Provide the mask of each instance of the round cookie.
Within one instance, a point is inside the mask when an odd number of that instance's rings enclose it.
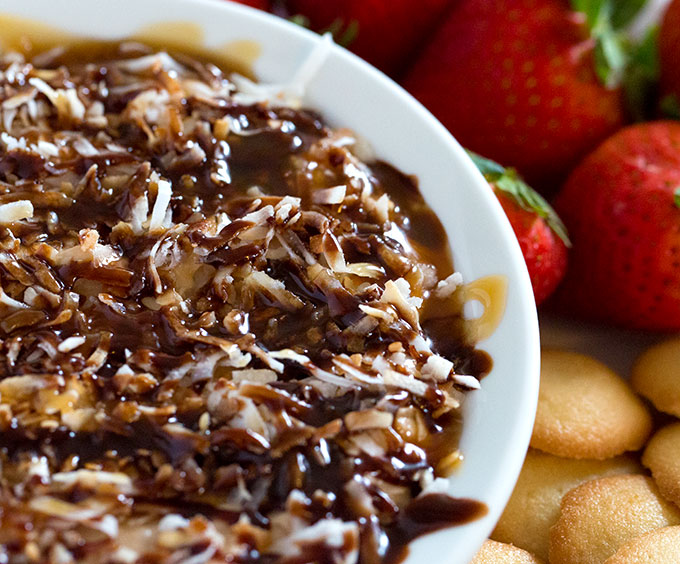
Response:
[[[680,506],[680,423],[675,423],[659,430],[649,441],[642,457],[642,463],[649,468],[663,496]]]
[[[537,413],[530,446],[558,456],[573,458],[603,459],[615,456],[629,450],[637,450],[642,447],[651,430],[652,425],[651,418],[644,404],[633,392],[625,381],[600,362],[590,357],[572,352],[553,350],[544,350],[541,356],[541,377]]]
[[[663,527],[680,524],[680,509],[663,499],[652,479],[642,475],[622,475],[602,478],[585,483],[566,493],[562,500],[560,516],[550,532],[549,560],[551,564],[602,564],[609,558],[625,543],[645,533]]]
[[[480,550],[470,564],[542,564],[542,561],[531,554],[521,549],[511,545],[491,540],[487,540],[482,546]]]
[[[534,554],[547,561],[549,546],[549,530],[559,517],[561,500],[564,494],[576,486],[586,481],[609,475],[641,472],[642,468],[637,462],[626,456],[622,456],[602,461],[566,459],[531,449],[528,453],[513,493],[491,537],[504,543],[510,543]]]
[[[678,564],[680,560],[680,526],[673,526],[661,528],[640,536],[623,545],[612,557],[606,560],[604,564]]]
[[[658,410],[680,417],[680,338],[674,338],[653,346],[640,355],[633,366],[631,377],[631,384],[638,393],[651,401]]]

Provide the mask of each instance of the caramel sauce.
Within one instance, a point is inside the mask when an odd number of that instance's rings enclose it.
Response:
[[[50,457],[57,468],[76,452],[84,463],[120,459],[143,460],[147,451],[159,452],[174,468],[194,458],[210,469],[238,465],[249,478],[266,469],[270,481],[263,502],[246,510],[253,523],[264,528],[269,527],[268,512],[283,508],[291,489],[298,489],[312,498],[317,489],[332,491],[336,496],[330,507],[313,504],[306,509],[318,520],[329,514],[361,523],[362,563],[397,563],[406,556],[408,543],[418,536],[482,517],[487,508],[478,502],[436,494],[415,497],[401,510],[387,497],[373,491],[374,503],[393,520],[385,523],[359,519],[342,485],[368,473],[394,485],[408,484],[418,472],[437,465],[456,448],[461,428],[459,416],[435,417],[436,398],[427,397],[421,406],[429,433],[423,444],[407,443],[390,449],[384,457],[347,457],[337,444],[300,444],[278,457],[267,442],[247,429],[218,429],[201,441],[174,436],[151,419],[123,424],[113,420],[96,432],[73,433],[64,428],[49,431],[18,429],[0,433],[0,448],[9,459],[36,452]],[[237,218],[248,203],[243,194],[253,185],[266,186],[268,196],[291,195],[290,156],[300,155],[328,131],[314,112],[234,106],[223,111],[243,118],[258,134],[229,138],[229,152],[222,155],[233,177],[228,187],[218,187],[211,179],[211,162],[203,162],[187,170],[175,163],[161,172],[179,188],[188,174],[192,176],[191,188],[178,189],[173,196],[174,219],[182,222],[199,208],[208,214],[220,209]],[[86,264],[62,266],[58,271],[60,283],[70,290],[83,280],[94,282],[125,304],[119,311],[95,301],[62,327],[63,334],[83,334],[103,327],[111,332],[110,356],[99,376],[103,403],[114,401],[115,391],[110,381],[130,350],[143,350],[151,367],[164,371],[190,360],[194,351],[187,339],[178,335],[162,308],[156,311],[141,308],[142,300],[154,296],[149,281],[139,275],[141,247],[119,245],[132,258],[127,269],[94,269]],[[381,161],[367,164],[377,191],[388,193],[398,207],[392,229],[386,233],[365,221],[365,210],[358,209],[333,218],[357,231],[345,253],[348,258],[383,265],[392,279],[405,274],[398,256],[413,253],[434,266],[440,279],[454,271],[448,241],[442,225],[420,195],[416,181]],[[354,323],[357,298],[347,293],[322,291],[305,280],[304,275],[293,263],[269,267],[268,274],[286,282],[306,303],[298,312],[281,312],[264,299],[254,304],[243,323],[245,333],[254,333],[269,350],[293,347],[322,367],[332,353],[346,351],[349,345],[341,332]],[[503,316],[508,282],[501,277],[489,277],[469,284],[452,299],[426,298],[421,323],[434,351],[454,362],[456,372],[481,377],[492,368],[490,356],[474,348],[467,321],[462,316],[462,303],[475,298],[486,306],[483,316],[472,323],[478,339],[489,337]],[[313,387],[300,382],[308,375],[298,367],[286,364],[282,379],[272,386],[279,393],[256,398],[275,413],[290,412],[307,425],[318,428],[361,408],[366,392],[356,390],[332,399],[321,397]],[[67,53],[56,59],[56,64],[70,64],[95,59],[105,61],[115,53],[116,43],[78,40],[47,26],[5,16],[0,21],[8,31],[2,44],[34,55],[53,45],[70,45]],[[134,38],[158,47],[194,54],[248,74],[260,51],[256,44],[247,41],[204,52],[201,29],[190,24],[168,23],[141,30]],[[58,230],[73,231],[96,226],[107,228],[113,207],[95,194],[59,212]],[[233,523],[238,516],[201,502],[201,496],[219,495],[221,486],[213,483],[192,498],[164,496],[161,505],[186,516],[202,513]],[[86,158],[75,166],[82,175],[95,163],[104,168],[124,161],[134,162],[143,151],[139,131],[128,131],[119,140],[132,149],[124,155]],[[39,181],[47,163],[19,152],[2,160],[0,172]],[[231,249],[217,244],[206,263],[219,265],[248,262],[262,251],[254,244]],[[308,545],[299,562],[331,562],[333,556],[323,545]],[[148,487],[149,499],[140,498],[138,503],[156,502],[153,468],[142,465],[138,480]],[[195,431],[200,414],[186,408],[173,418]],[[378,349],[392,336],[377,334],[366,340],[365,347]],[[269,119],[291,123],[286,131],[265,128]],[[225,337],[225,330],[220,327],[202,331],[206,338]],[[226,238],[244,226],[237,219],[220,235]],[[271,557],[253,552],[252,557],[238,562],[269,562]],[[336,327],[319,342],[315,329],[332,325]],[[121,292],[135,278],[137,285],[129,297]],[[18,328],[12,335],[30,339],[31,331]],[[107,100],[113,110],[126,101]],[[292,193],[306,202],[308,193]],[[140,393],[138,399],[152,399],[152,394]],[[168,44],[167,37],[182,38]]]
[[[246,39],[230,41],[217,46],[207,47],[204,41],[204,33],[199,25],[187,22],[176,21],[174,22],[162,22],[143,27],[132,35],[131,39],[138,41],[158,49],[165,49],[186,54],[204,60],[208,60],[223,68],[227,68],[248,77],[254,77],[254,65],[261,54],[262,48],[257,42]]]
[[[480,342],[490,337],[494,332],[502,320],[505,310],[507,300],[508,284],[507,276],[499,275],[493,275],[478,279],[465,285],[464,292],[464,301],[477,301],[482,304],[484,310],[479,318],[467,320],[471,336],[474,342]]]
[[[163,49],[179,53],[184,53],[232,70],[250,78],[254,77],[253,66],[261,54],[262,48],[257,42],[246,39],[232,41],[216,46],[206,46],[204,42],[204,32],[200,26],[191,22],[168,21],[142,27],[136,32],[125,38],[126,40],[137,41],[158,49]],[[71,58],[82,60],[96,60],[111,53],[113,45],[117,45],[120,41],[88,39],[62,30],[56,27],[30,19],[6,14],[0,14],[0,27],[3,31],[0,40],[0,45],[5,49],[15,50],[23,53],[30,57],[58,46],[67,48]]]
[[[444,278],[453,272],[453,266],[448,238],[442,225],[435,213],[425,202],[419,192],[416,178],[408,176],[386,163],[378,162],[373,165],[372,170],[374,174],[382,184],[389,187],[390,196],[393,200],[404,212],[407,219],[399,228],[405,233],[412,248],[421,256],[425,262],[435,265],[439,276]]]

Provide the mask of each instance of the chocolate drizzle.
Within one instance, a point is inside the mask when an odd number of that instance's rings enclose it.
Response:
[[[4,132],[0,135],[0,460],[0,544],[10,555],[32,553],[46,560],[68,555],[84,562],[115,562],[120,549],[134,551],[136,563],[178,561],[191,555],[235,562],[398,562],[414,537],[481,516],[481,504],[428,492],[434,478],[448,474],[459,462],[460,404],[466,391],[457,375],[483,377],[491,361],[467,340],[445,232],[417,190],[416,181],[383,162],[363,163],[354,153],[351,132],[330,130],[317,114],[241,92],[213,65],[131,44],[97,50],[98,62],[45,54],[40,69],[13,53],[0,59]],[[138,530],[149,531],[151,541],[135,541]]]

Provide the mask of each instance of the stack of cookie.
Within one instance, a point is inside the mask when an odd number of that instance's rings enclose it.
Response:
[[[555,350],[543,350],[539,401],[531,445],[515,490],[491,537],[476,556],[473,564],[675,564],[680,563],[680,456],[680,410],[680,338],[651,347],[635,363],[630,384],[599,361],[578,353]]]

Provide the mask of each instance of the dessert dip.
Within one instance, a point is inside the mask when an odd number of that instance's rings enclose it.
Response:
[[[479,502],[448,497],[448,477],[462,460],[457,448],[463,398],[489,368],[489,359],[468,340],[461,312],[461,275],[453,271],[445,231],[418,192],[415,181],[384,162],[359,158],[365,151],[350,131],[331,128],[293,96],[225,72],[210,62],[130,43],[69,51],[59,47],[32,57],[6,51],[0,63],[0,562],[50,563],[397,562],[405,556],[407,543],[419,534],[472,519],[485,511]]]

